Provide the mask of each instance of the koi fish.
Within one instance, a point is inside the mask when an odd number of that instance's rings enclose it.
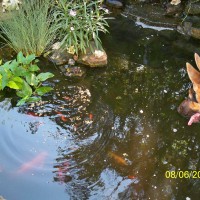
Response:
[[[93,118],[93,116],[90,112],[89,117],[89,119],[92,120]]]
[[[41,166],[44,164],[44,161],[47,155],[48,155],[47,152],[43,152],[39,154],[31,160],[21,165],[17,172],[17,173],[21,173],[29,171],[34,168],[38,168],[36,167]]]
[[[118,155],[112,152],[108,152],[108,156],[117,162],[118,164],[123,165],[128,165],[128,164],[125,159]]]
[[[135,179],[136,177],[132,175],[128,175],[128,179]]]
[[[27,115],[29,115],[33,117],[38,117],[37,113],[31,112],[33,111],[29,111],[28,110]]]
[[[55,111],[59,116],[60,114],[60,119],[65,122],[68,120],[60,111]]]
[[[66,97],[61,97],[66,100],[70,100],[70,97],[64,96]]]
[[[60,115],[62,116],[60,117],[62,121],[66,122],[67,120],[67,119],[64,115]]]

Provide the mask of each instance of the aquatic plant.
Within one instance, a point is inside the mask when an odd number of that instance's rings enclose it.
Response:
[[[33,0],[35,1],[24,0],[23,3],[18,11],[9,12],[8,15],[9,15],[8,19],[4,20],[0,22],[0,26],[1,30],[0,35],[7,43],[10,47],[14,49],[17,53],[22,51],[24,55],[34,54],[39,57],[44,51],[48,49],[54,40],[56,33],[55,24],[52,24],[52,20],[53,20],[50,9],[51,5],[51,0]]]
[[[97,48],[102,48],[101,41],[99,36],[99,32],[104,32],[104,33],[108,32],[107,30],[108,24],[106,20],[105,15],[107,10],[101,7],[102,1],[98,0],[91,1],[83,0],[85,1],[76,0],[74,1],[58,0],[54,12],[54,18],[55,22],[58,26],[58,31],[62,46],[67,47],[70,52],[78,54],[79,51],[86,52],[86,48],[88,47],[92,48],[90,41],[93,40]]]
[[[25,58],[22,53],[23,52],[19,52],[16,59],[9,61],[4,64],[0,66],[0,90],[4,90],[6,86],[7,87],[11,88],[16,90],[16,94],[22,99],[17,103],[17,107],[27,102],[35,102],[40,100],[42,95],[43,95],[52,90],[52,88],[47,86],[42,86],[42,82],[54,76],[53,74],[49,72],[36,74],[40,70],[38,66],[37,67],[37,62],[36,58],[34,54],[26,56]]]

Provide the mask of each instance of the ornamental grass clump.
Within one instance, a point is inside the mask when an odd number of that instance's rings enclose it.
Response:
[[[0,28],[1,30],[0,35],[6,42],[10,47],[14,49],[17,53],[21,51],[25,55],[34,54],[39,57],[43,53],[50,48],[50,46],[54,40],[56,32],[55,25],[56,24],[52,24],[52,14],[50,9],[51,5],[51,0],[24,0],[19,10],[20,11],[13,11],[9,13],[9,19],[3,20],[5,21],[0,22]]]
[[[108,24],[105,17],[106,9],[102,8],[102,1],[96,0],[91,1],[83,0],[85,1],[75,0],[68,1],[64,0],[58,0],[54,11],[54,15],[55,23],[58,27],[59,38],[61,42],[61,45],[68,48],[69,51],[73,50],[77,55],[79,51],[85,53],[88,47],[92,48],[90,41],[94,41],[97,48],[100,49],[102,48],[101,41],[99,36],[99,32],[104,32],[104,33],[108,32],[107,30]]]

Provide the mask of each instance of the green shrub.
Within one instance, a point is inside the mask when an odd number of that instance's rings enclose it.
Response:
[[[64,0],[58,0],[54,12],[54,18],[55,22],[58,26],[59,39],[61,40],[61,45],[70,49],[74,49],[76,55],[80,51],[85,53],[87,47],[93,48],[90,45],[90,41],[93,39],[97,48],[102,48],[101,43],[99,36],[99,32],[103,32],[106,33],[108,25],[104,16],[107,11],[101,7],[102,1],[96,0],[91,1],[83,0],[85,1],[75,0],[68,1]]]
[[[0,27],[2,31],[0,35],[9,45],[11,47],[18,53],[18,52],[22,51],[24,55],[34,54],[39,57],[43,52],[49,48],[55,38],[56,34],[55,24],[52,24],[52,14],[50,9],[51,5],[51,0],[24,0],[19,11],[15,11],[8,13],[10,18],[5,20],[0,23]]]
[[[2,90],[6,87],[13,89],[17,90],[16,91],[17,96],[21,97],[21,99],[18,103],[17,106],[21,105],[27,102],[35,102],[41,99],[40,95],[41,96],[48,92],[52,90],[52,88],[47,86],[42,86],[42,82],[54,76],[53,74],[48,72],[44,73],[36,74],[40,69],[37,65],[37,60],[35,60],[35,56],[34,54],[26,56],[25,58],[22,53],[23,52],[19,52],[17,56],[17,59],[10,61],[6,62],[5,64],[0,66],[0,90]]]

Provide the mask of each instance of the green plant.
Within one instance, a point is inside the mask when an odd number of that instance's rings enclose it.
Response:
[[[17,90],[16,91],[17,96],[21,97],[21,100],[17,103],[17,107],[27,102],[35,102],[41,99],[40,95],[41,96],[48,92],[52,90],[52,88],[47,86],[42,86],[42,82],[54,76],[53,74],[49,72],[37,74],[35,73],[40,70],[36,63],[37,63],[37,60],[35,60],[35,56],[34,54],[26,56],[25,58],[22,53],[23,52],[19,52],[16,59],[9,61],[4,64],[0,66],[0,89],[2,90],[6,87],[13,89]]]
[[[108,22],[107,24],[105,16],[106,11],[101,5],[103,1],[95,0],[91,1],[83,0],[85,1],[75,0],[68,1],[64,0],[59,0],[55,7],[54,16],[55,23],[58,27],[59,38],[61,41],[62,46],[66,47],[69,49],[74,49],[75,53],[78,54],[78,50],[85,53],[87,47],[93,48],[92,47],[89,41],[94,40],[95,44],[97,48],[102,48],[101,41],[99,36],[99,32],[103,32],[106,33],[107,31],[106,27],[108,27]]]
[[[52,15],[52,11],[50,10],[51,4],[51,0],[33,0],[35,1],[28,0],[24,0],[19,10],[20,11],[13,11],[8,13],[9,18],[0,22],[0,27],[2,31],[0,35],[8,44],[12,48],[18,53],[18,52],[22,51],[24,55],[34,54],[39,57],[44,51],[49,49],[56,36],[56,25],[52,23],[53,19]]]

